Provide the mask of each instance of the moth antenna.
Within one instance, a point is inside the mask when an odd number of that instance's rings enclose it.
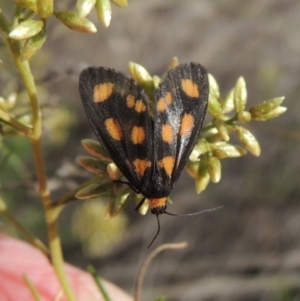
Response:
[[[178,217],[184,217],[196,215],[201,214],[207,212],[209,212],[217,210],[223,208],[223,206],[218,206],[220,207],[211,208],[213,209],[208,209],[201,211],[193,213],[185,214],[176,214],[165,211],[164,212],[165,214]]]
[[[158,225],[158,229],[156,234],[147,248],[148,249],[149,249],[159,235],[160,231],[160,225],[159,214],[156,214]]]

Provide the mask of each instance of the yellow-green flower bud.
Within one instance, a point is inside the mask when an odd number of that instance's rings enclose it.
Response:
[[[147,198],[139,208],[138,211],[141,215],[145,215],[148,212],[149,208],[149,202]],[[141,199],[137,199],[138,201],[137,200],[136,205],[138,205],[140,203]]]
[[[234,91],[232,88],[231,90],[228,94],[224,101],[221,104],[223,114],[225,114],[229,113],[233,111],[235,107],[234,102]]]
[[[87,16],[95,6],[96,2],[96,0],[77,0],[76,5],[76,9],[78,13],[79,18],[83,18]]]
[[[117,6],[123,8],[127,6],[128,5],[127,0],[110,0]]]
[[[239,77],[234,88],[234,101],[235,109],[237,113],[244,110],[247,100],[247,94],[246,83],[243,77]]]
[[[237,115],[238,120],[243,123],[245,123],[251,121],[251,114],[247,111],[240,111]]]
[[[123,176],[122,173],[116,165],[116,164],[112,162],[107,165],[107,172],[110,178],[115,181],[120,180],[122,177]]]
[[[13,92],[9,94],[6,99],[2,97],[0,97],[0,109],[6,112],[13,108],[16,104],[17,97],[17,93],[15,92]]]
[[[106,162],[112,162],[112,160],[110,156],[107,152],[101,145],[99,142],[91,139],[85,139],[81,141],[81,142],[83,146],[86,150],[88,152],[92,155]]]
[[[199,140],[195,146],[189,158],[189,160],[194,161],[199,161],[200,159],[199,160],[200,155],[201,155],[209,151],[210,151],[210,144],[206,141],[207,140],[203,138]]]
[[[221,177],[221,165],[220,161],[217,157],[211,156],[210,156],[208,161],[208,165],[207,170],[210,177],[210,179],[213,183],[217,183],[220,181]]]
[[[179,61],[177,57],[173,57],[168,67],[168,70],[173,68],[179,65]]]
[[[213,76],[214,75],[208,74],[209,86],[209,92],[212,96],[213,97],[217,99],[218,101],[220,97],[220,92],[218,84],[216,80]]]
[[[260,116],[265,115],[269,113],[275,109],[279,106],[280,106],[284,99],[284,97],[277,97],[263,102],[256,105],[250,108],[249,111],[251,114],[253,118],[255,118]]]
[[[135,79],[138,84],[143,87],[150,99],[153,99],[153,94],[155,89],[152,77],[151,76],[147,70],[142,66],[133,62],[129,62],[129,71],[132,78]]]
[[[261,152],[261,150],[258,142],[253,134],[248,130],[243,127],[239,126],[236,126],[236,131],[238,138],[241,142],[244,147],[253,155],[255,156],[259,156]]]
[[[96,0],[96,10],[98,18],[104,25],[106,27],[108,27],[110,25],[111,17],[111,7],[110,0]]]
[[[186,166],[185,164],[185,168],[188,173],[192,178],[196,178],[197,173],[198,171],[199,161],[193,162],[189,160],[188,159]]]
[[[279,116],[284,113],[287,109],[288,108],[280,106],[276,108],[270,112],[264,115],[261,115],[254,118],[252,119],[259,121],[264,121],[275,118]]]
[[[42,19],[46,19],[50,17],[53,13],[53,1],[55,0],[37,0],[37,3],[38,13]]]
[[[228,142],[218,141],[220,142],[211,143],[212,152],[214,156],[220,159],[228,157],[239,157],[243,156],[247,153],[245,149],[240,146],[227,143]]]
[[[195,181],[195,185],[197,193],[200,194],[207,186],[209,184],[210,178],[207,168],[208,166],[208,159],[207,157],[203,157],[200,161]]]
[[[54,15],[66,26],[71,29],[79,32],[88,33],[93,33],[97,32],[97,30],[94,24],[87,19],[85,18],[79,18],[77,14],[77,13],[65,11],[63,12],[55,12]]]
[[[133,62],[129,62],[129,69],[131,77],[136,80],[136,82],[140,85],[149,85],[151,82],[152,84],[152,78],[148,71],[142,66],[138,64]]]
[[[221,120],[217,120],[216,125],[216,129],[217,129],[219,134],[223,140],[228,141],[229,141],[230,138],[228,132],[228,128],[225,122]]]
[[[26,114],[24,114],[17,119],[19,122],[30,127],[31,127],[32,123],[32,114],[30,113]]]
[[[161,80],[159,76],[154,75],[152,78],[154,87],[156,88],[154,89],[157,89],[159,85],[160,81]]]
[[[37,12],[37,0],[15,0],[16,3],[26,8],[35,12]]]
[[[43,21],[39,20],[27,20],[22,22],[18,25],[9,33],[9,37],[15,40],[20,40],[29,38],[34,36],[39,33],[42,29],[44,25]]]
[[[27,40],[26,41],[22,50],[21,57],[21,61],[25,61],[31,58],[42,46],[46,40],[47,35],[45,26],[38,34]]]
[[[222,110],[221,105],[218,99],[214,97],[214,95],[210,93],[209,92],[208,109],[209,113],[214,117],[218,119],[222,119]]]

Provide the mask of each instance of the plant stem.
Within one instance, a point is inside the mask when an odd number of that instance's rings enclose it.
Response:
[[[32,129],[28,126],[21,123],[13,117],[8,113],[0,109],[0,119],[16,129],[22,132],[27,136],[29,136],[31,133]]]
[[[146,271],[148,267],[154,258],[161,252],[168,249],[181,249],[186,247],[187,246],[187,242],[182,242],[180,243],[172,243],[164,244],[158,247],[151,252],[143,263],[139,270],[137,280],[135,286],[134,301],[140,301],[140,299],[142,288],[143,283]]]
[[[29,242],[34,246],[39,249],[48,257],[50,256],[49,252],[47,248],[39,239],[35,237],[22,226],[12,215],[8,212],[7,207],[3,200],[0,197],[0,213],[22,234],[26,239]]]
[[[9,38],[8,34],[10,30],[10,26],[0,10],[0,28],[12,54],[14,60],[28,94],[32,110],[32,131],[28,136],[30,139],[32,145],[35,167],[38,179],[40,195],[43,203],[46,216],[50,251],[52,263],[66,297],[70,301],[76,301],[75,296],[67,278],[63,265],[64,264],[60,240],[58,233],[57,220],[62,207],[52,208],[51,205],[52,201],[51,200],[50,192],[47,186],[47,180],[41,144],[42,126],[42,115],[34,79],[28,61],[22,62],[20,61],[21,43],[13,40]]]

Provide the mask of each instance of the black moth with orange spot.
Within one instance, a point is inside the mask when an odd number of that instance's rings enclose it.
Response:
[[[179,176],[200,134],[208,103],[209,86],[207,73],[204,67],[196,63],[189,63],[180,65],[167,71],[161,80],[154,96],[154,108],[150,113],[148,99],[145,92],[133,79],[114,69],[103,67],[91,67],[84,69],[80,76],[79,90],[86,113],[96,135],[101,144],[105,148],[128,181],[128,185],[137,193],[141,193],[144,197],[138,209],[147,197],[152,213],[156,215],[159,223],[159,215],[164,213],[171,214],[166,211],[166,200]],[[159,230],[154,239],[158,236]]]

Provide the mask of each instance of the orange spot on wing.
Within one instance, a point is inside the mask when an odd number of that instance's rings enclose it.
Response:
[[[181,81],[181,85],[182,89],[187,96],[195,98],[199,97],[200,95],[199,89],[197,84],[195,83],[190,79],[184,79]]]
[[[119,140],[119,142],[122,138],[122,132],[119,123],[112,118],[108,118],[110,119],[105,120],[105,125],[106,129],[111,137],[116,140]]]
[[[163,157],[163,159],[158,162],[158,166],[163,169],[165,170],[166,174],[170,177],[171,177],[173,170],[174,164],[175,162],[174,157],[170,156],[165,156],[167,157]]]
[[[145,131],[143,127],[140,127],[134,126],[132,130],[131,137],[131,141],[135,144],[140,144],[144,141],[145,137]]]
[[[143,102],[142,100],[137,100],[135,104],[135,110],[139,113],[140,113],[146,110],[146,106]]]
[[[131,108],[134,107],[135,103],[135,97],[133,95],[129,94],[126,99],[126,103],[127,107]]]
[[[149,203],[151,209],[158,207],[163,207],[165,205],[167,198],[165,197],[161,198],[156,198],[148,199]]]
[[[167,92],[165,96],[160,98],[157,103],[157,111],[162,112],[166,110],[167,106],[171,104],[172,102],[172,94],[169,92]]]
[[[181,124],[179,133],[182,137],[183,136],[189,135],[194,125],[194,117],[190,114],[185,113],[181,120]]]
[[[104,83],[97,85],[94,87],[94,91],[93,98],[94,102],[102,102],[107,100],[111,95],[113,91],[114,84],[109,82],[108,83]]]
[[[135,159],[133,163],[137,172],[140,177],[144,177],[143,176],[147,168],[151,167],[152,164],[151,161],[150,161],[143,159]]]
[[[164,142],[171,143],[173,140],[173,132],[172,127],[168,124],[166,124],[162,126],[162,138]]]

